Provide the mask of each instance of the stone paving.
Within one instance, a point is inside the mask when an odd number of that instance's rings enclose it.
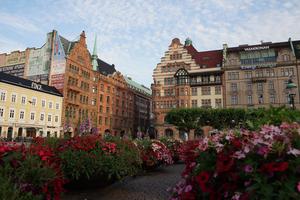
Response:
[[[124,182],[119,182],[105,188],[84,190],[76,191],[69,192],[64,195],[63,200],[166,200],[169,198],[169,194],[166,190],[168,187],[173,186],[180,180],[180,175],[183,170],[184,166],[183,164],[176,164],[171,166],[161,168],[151,172],[133,178],[129,178],[123,181]]]

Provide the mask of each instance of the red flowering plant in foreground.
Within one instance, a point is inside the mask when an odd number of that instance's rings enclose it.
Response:
[[[56,157],[49,146],[45,146],[33,143],[30,147],[26,148],[25,146],[11,143],[0,143],[0,178],[1,184],[6,185],[8,188],[1,187],[0,194],[0,199],[10,199],[13,192],[16,199],[59,199],[62,192],[65,180],[60,169],[60,165]]]
[[[135,141],[140,151],[141,158],[143,162],[143,168],[146,169],[152,169],[157,167],[161,165],[168,165],[173,163],[171,153],[164,143],[160,142],[159,140],[139,139]]]
[[[186,167],[184,173],[182,174],[183,178],[172,190],[172,200],[187,199],[268,199],[300,199],[300,127],[297,123],[291,124],[284,123],[280,127],[272,126],[263,126],[259,132],[253,132],[246,130],[232,130],[221,132],[209,137],[206,137],[199,141],[194,141],[193,144],[197,143],[197,146],[188,144],[184,148],[183,156],[185,159]]]

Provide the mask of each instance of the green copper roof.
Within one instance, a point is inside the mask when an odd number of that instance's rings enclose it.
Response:
[[[93,54],[91,55],[97,55],[97,35],[95,35],[95,39],[94,43]]]
[[[97,35],[95,35],[94,47],[93,49],[92,60],[93,70],[96,71],[97,71],[98,64],[97,59],[98,59],[97,50]]]
[[[132,88],[133,89],[140,92],[145,94],[148,95],[152,95],[152,93],[150,89],[132,80],[130,77],[124,76],[125,80]]]

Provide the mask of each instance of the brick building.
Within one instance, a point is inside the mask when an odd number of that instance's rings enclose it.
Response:
[[[184,46],[177,37],[171,43],[168,50],[157,65],[153,72],[153,76],[154,82],[151,87],[153,100],[153,111],[155,118],[155,127],[160,137],[164,135],[183,138],[184,134],[182,130],[177,130],[174,126],[170,125],[165,122],[165,117],[168,111],[174,108],[209,107],[216,108],[223,107],[223,100],[222,75],[223,73],[221,69],[222,61],[222,50],[218,50],[199,52],[195,49],[190,39],[186,39]],[[193,138],[193,133],[191,133],[190,138]]]

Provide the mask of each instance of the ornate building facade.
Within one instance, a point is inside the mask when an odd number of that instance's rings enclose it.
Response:
[[[195,49],[190,39],[186,39],[184,46],[178,38],[174,38],[164,56],[154,70],[153,77],[154,82],[151,87],[153,100],[153,112],[155,119],[155,127],[158,132],[159,136],[173,136],[183,138],[184,136],[184,132],[175,128],[175,127],[166,123],[165,118],[167,112],[174,108],[208,107],[215,108],[223,107],[223,96],[222,77],[223,73],[221,68],[222,62],[222,50],[218,50],[199,52]],[[193,133],[188,137],[193,139]]]
[[[225,44],[223,49],[224,55],[224,63],[223,67],[224,71],[226,93],[224,93],[225,105],[232,108],[241,107],[245,108],[258,107],[280,106],[284,105],[291,106],[291,91],[294,98],[294,103],[297,108],[300,108],[299,101],[300,103],[299,88],[300,84],[299,75],[300,43],[300,41],[290,41],[274,43],[267,42],[255,45],[240,45],[236,47],[229,47]],[[291,90],[286,88],[289,78],[298,86],[298,89]]]

